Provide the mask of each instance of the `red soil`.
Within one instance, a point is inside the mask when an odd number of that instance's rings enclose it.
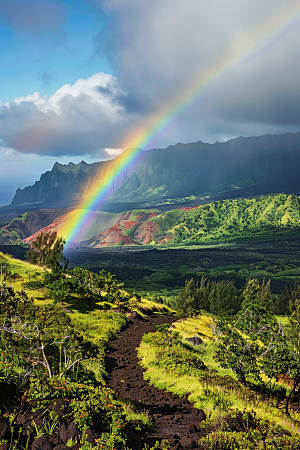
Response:
[[[66,218],[69,214],[68,213],[60,217],[54,221],[49,225],[43,228],[42,228],[32,235],[22,241],[29,244],[33,244],[31,243],[36,240],[37,236],[43,232],[44,233],[46,233],[50,231],[55,231],[59,232],[60,228],[61,228],[62,224]]]
[[[133,239],[136,243],[141,244],[147,244],[151,242],[154,236],[158,233],[158,229],[157,225],[153,222],[149,221],[150,222],[144,222],[140,224],[137,228],[134,233]]]
[[[158,244],[166,243],[172,240],[173,240],[173,236],[169,235],[166,236],[158,241]]]

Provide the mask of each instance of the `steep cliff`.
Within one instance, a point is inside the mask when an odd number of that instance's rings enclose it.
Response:
[[[280,192],[293,193],[300,193],[300,179],[298,175],[300,167],[300,133],[281,135],[268,135],[257,137],[240,137],[223,143],[207,144],[200,141],[195,143],[174,145],[164,149],[155,149],[141,152],[138,158],[134,158],[133,163],[126,166],[118,177],[114,177],[106,196],[118,200],[140,200],[173,198],[210,193],[216,194],[220,193],[241,191],[247,195],[267,194]],[[51,171],[47,172],[33,185],[22,190],[18,189],[12,203],[16,205],[24,203],[49,202],[65,200],[74,201],[90,196],[112,170],[119,157],[114,160],[90,164],[84,163],[63,165],[56,163]],[[130,149],[128,149],[128,160],[130,160]]]

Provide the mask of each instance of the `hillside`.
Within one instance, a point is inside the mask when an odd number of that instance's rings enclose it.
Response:
[[[84,229],[81,234],[76,235],[76,242],[84,242],[85,246],[99,247],[114,244],[132,244],[140,242],[131,239],[130,235],[137,226],[142,226],[145,221],[158,214],[159,210],[135,210],[131,211],[126,211],[120,214],[107,213],[98,211],[90,213],[94,216],[90,219],[89,226]],[[81,211],[77,209],[66,214],[51,223],[23,241],[30,244],[40,232],[57,231],[60,236],[65,236],[68,229],[76,221],[76,217],[80,215]],[[154,225],[150,223],[150,227]],[[149,243],[148,241],[143,243]]]
[[[131,245],[164,244],[168,243],[177,244],[216,242],[223,242],[240,239],[246,240],[264,237],[276,237],[300,232],[300,198],[294,195],[278,194],[278,195],[262,197],[251,199],[223,200],[191,208],[178,208],[162,213],[158,210],[139,210],[127,211],[121,214],[115,214],[100,212],[92,212],[93,218],[90,218],[90,225],[82,230],[82,233],[76,236],[76,246],[99,248],[114,245]],[[76,223],[76,216],[80,214],[80,210],[74,210],[64,215],[25,239],[24,243],[31,243],[41,231],[57,231],[60,236],[64,236],[70,225]],[[0,234],[6,232],[1,230]]]
[[[0,233],[0,244],[15,244],[19,243],[23,240],[37,232],[41,229],[45,227],[54,221],[58,218],[72,210],[72,208],[66,208],[64,209],[48,209],[29,211],[19,216],[14,218],[11,222],[1,228]]]
[[[78,267],[71,270],[55,272],[17,260],[0,253],[1,275],[0,348],[1,378],[0,395],[1,449],[95,450],[99,449],[138,450],[146,449],[179,450],[197,449],[242,450],[298,450],[300,445],[298,425],[300,417],[299,397],[299,285],[292,290],[286,317],[275,317],[272,312],[274,301],[267,283],[249,279],[243,289],[237,290],[229,280],[211,283],[204,280],[198,285],[190,281],[173,302],[177,315],[164,304],[158,304],[126,291],[110,273],[102,271],[98,274]],[[207,305],[213,303],[220,312],[207,313]],[[222,315],[229,303],[236,306],[227,316]],[[66,295],[60,299],[63,286]]]
[[[134,409],[131,401],[124,402],[106,385],[105,356],[109,340],[117,338],[119,332],[127,326],[129,321],[125,314],[129,316],[133,308],[151,313],[152,311],[171,312],[167,307],[128,294],[110,273],[103,272],[99,275],[77,268],[67,273],[55,274],[48,269],[17,260],[0,252],[1,277],[0,282],[0,350],[0,374],[1,378],[0,393],[0,450],[27,450],[73,448],[73,450],[107,448],[129,449],[125,442],[131,443],[126,430],[134,420],[146,424],[150,423],[148,415]],[[59,303],[53,293],[58,285],[67,287],[72,277],[72,287],[62,301],[60,290]],[[89,293],[93,292],[93,301],[89,307],[85,295],[88,291],[82,289],[82,279],[85,275],[90,279]],[[165,319],[160,315],[155,323],[162,323]]]
[[[224,198],[230,198],[238,192],[243,196],[250,196],[282,192],[289,193],[300,193],[300,183],[298,175],[300,166],[300,133],[281,135],[269,135],[257,137],[241,137],[222,143],[208,144],[200,141],[187,144],[177,144],[164,149],[154,149],[147,151],[142,151],[132,164],[128,165],[110,187],[107,196],[118,201],[140,201],[159,200],[197,195],[220,194]],[[89,164],[82,161],[81,163],[64,165],[56,163],[51,171],[44,173],[34,185],[16,191],[12,205],[30,204],[35,203],[51,204],[64,201],[75,202],[91,196],[95,180],[101,181],[112,169],[116,161],[105,161]],[[128,160],[132,149],[127,149]]]
[[[214,202],[207,205],[201,205],[197,208],[186,213],[180,222],[172,230],[176,243],[193,242],[202,242],[221,241],[241,239],[252,239],[265,236],[276,238],[277,235],[296,233],[300,232],[300,198],[293,195],[278,194],[280,195],[263,197],[251,199],[227,200]]]

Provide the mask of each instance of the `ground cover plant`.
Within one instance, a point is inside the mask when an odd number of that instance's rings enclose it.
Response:
[[[0,374],[2,386],[8,385],[13,387],[20,401],[13,410],[3,411],[9,419],[5,423],[7,427],[1,437],[19,445],[32,444],[35,437],[40,438],[46,436],[54,440],[61,436],[63,427],[74,429],[68,436],[76,442],[84,444],[87,434],[91,443],[101,442],[105,448],[124,446],[125,442],[122,432],[125,412],[110,390],[105,387],[103,356],[105,346],[114,332],[118,332],[126,322],[126,318],[116,312],[111,330],[109,320],[105,320],[107,329],[102,334],[96,345],[90,337],[89,327],[85,324],[85,331],[74,325],[69,315],[65,313],[59,305],[35,305],[33,299],[29,299],[25,292],[15,292],[12,287],[1,286],[1,314],[0,318],[1,342],[1,370]]]
[[[127,422],[140,413],[132,410],[106,386],[104,356],[109,346],[109,340],[116,338],[127,322],[126,313],[135,310],[142,316],[149,312],[171,312],[162,299],[157,304],[128,289],[106,270],[96,273],[84,268],[75,267],[68,269],[66,264],[60,265],[57,258],[49,259],[49,267],[32,265],[18,261],[3,255],[1,279],[1,374],[4,390],[13,389],[17,403],[6,410],[6,428],[1,440],[10,440],[18,448],[32,445],[34,438],[67,443],[71,446],[77,443],[84,449],[96,447],[123,449],[131,445],[126,441],[125,429]],[[148,368],[146,377],[159,388],[186,396],[205,412],[206,418],[202,423],[204,434],[200,445],[204,448],[250,448],[256,439],[260,448],[298,448],[298,398],[300,381],[298,365],[300,309],[298,300],[300,289],[297,284],[287,288],[277,297],[272,293],[270,281],[250,279],[244,287],[237,288],[232,281],[220,278],[210,279],[202,274],[200,281],[189,279],[172,304],[186,319],[177,322],[173,328],[162,326],[154,333],[144,337],[139,353],[144,366]],[[204,341],[197,349],[184,340],[196,333]],[[5,273],[13,273],[13,267],[18,267],[15,273],[23,273],[22,279],[4,279]],[[273,315],[280,308],[289,316],[279,321]],[[148,422],[149,418],[140,415],[140,420]]]
[[[0,316],[0,398],[1,420],[0,441],[1,449],[29,449],[34,446],[66,444],[70,447],[88,449],[92,448],[115,449],[127,449],[125,427],[132,417],[148,421],[147,416],[133,411],[129,403],[125,404],[113,391],[106,387],[104,355],[108,348],[110,340],[117,337],[120,330],[126,326],[127,320],[125,313],[134,309],[152,311],[154,305],[134,294],[126,292],[111,274],[104,272],[97,274],[78,268],[69,272],[52,260],[52,268],[43,267],[16,260],[1,253]],[[54,287],[56,282],[59,291],[69,295],[61,295]],[[166,308],[158,304],[157,310]],[[21,280],[13,274],[20,273]],[[33,297],[38,293],[38,301]]]
[[[139,351],[142,366],[147,369],[145,377],[157,387],[184,396],[205,412],[207,419],[200,424],[207,433],[199,442],[203,449],[282,449],[299,448],[299,427],[300,411],[298,401],[299,377],[298,373],[299,355],[297,336],[299,332],[299,302],[295,300],[293,312],[285,326],[266,308],[257,303],[259,284],[254,280],[250,280],[245,293],[241,311],[227,319],[221,319],[207,313],[175,322],[172,327],[160,326],[156,332],[144,335]],[[203,342],[196,347],[188,343],[185,339],[196,334]]]

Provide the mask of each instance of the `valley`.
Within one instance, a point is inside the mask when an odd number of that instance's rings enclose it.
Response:
[[[88,215],[77,198],[92,193],[93,180],[105,175],[112,163],[56,165],[32,186],[18,191],[11,205],[0,208],[0,394],[0,450],[139,450],[296,450],[300,448],[298,424],[300,420],[299,309],[300,283],[300,202],[298,180],[298,134],[279,137],[238,138],[225,145],[196,143],[143,152],[136,166],[130,168],[111,186],[101,207],[95,202]],[[88,219],[66,246],[64,238],[87,215]],[[262,164],[258,167],[263,143],[265,153]],[[237,156],[241,144],[245,151],[240,161]],[[203,176],[214,167],[214,178]],[[283,158],[285,146],[290,149]]]
[[[297,394],[289,382],[275,373],[283,373],[287,364],[298,364],[289,360],[297,333],[299,284],[286,293],[280,304],[286,307],[285,316],[274,316],[272,310],[277,301],[266,282],[251,278],[238,290],[222,278],[233,261],[240,264],[247,259],[253,270],[261,270],[278,259],[278,253],[284,249],[290,255],[282,256],[281,276],[293,274],[289,257],[298,258],[299,249],[292,239],[276,244],[269,242],[260,243],[263,249],[228,246],[197,249],[131,250],[130,246],[121,248],[86,249],[91,253],[105,254],[110,258],[114,255],[120,262],[126,253],[133,253],[135,258],[147,260],[147,251],[152,253],[152,270],[158,264],[160,272],[168,260],[194,263],[203,251],[201,263],[209,273],[215,269],[214,264],[223,262],[228,266],[218,267],[219,275],[212,284],[201,282],[197,288],[188,283],[179,300],[171,303],[148,293],[143,295],[123,287],[115,277],[103,269],[90,271],[82,267],[63,269],[53,263],[52,267],[43,267],[16,259],[0,252],[1,275],[0,338],[0,396],[1,413],[0,444],[2,450],[10,450],[9,441],[19,450],[24,446],[30,450],[44,449],[57,450],[127,449],[198,450],[213,449],[228,450],[228,441],[239,450],[277,449],[296,450],[300,444],[297,425],[300,412]],[[210,313],[208,309],[221,293],[232,296],[234,311],[224,314],[228,305],[220,303],[220,315]],[[284,326],[289,330],[282,345],[279,330]],[[277,353],[283,351],[288,357],[281,356],[280,365],[276,370]],[[246,319],[250,307],[252,312],[250,328]],[[198,339],[198,345],[187,342],[187,338]],[[231,339],[231,328],[235,333],[229,347],[226,339]],[[236,353],[243,365],[235,365]],[[255,360],[249,360],[248,346]],[[241,353],[239,338],[244,349]]]
[[[77,0],[0,0],[0,450],[300,450],[300,0],[199,1]]]

